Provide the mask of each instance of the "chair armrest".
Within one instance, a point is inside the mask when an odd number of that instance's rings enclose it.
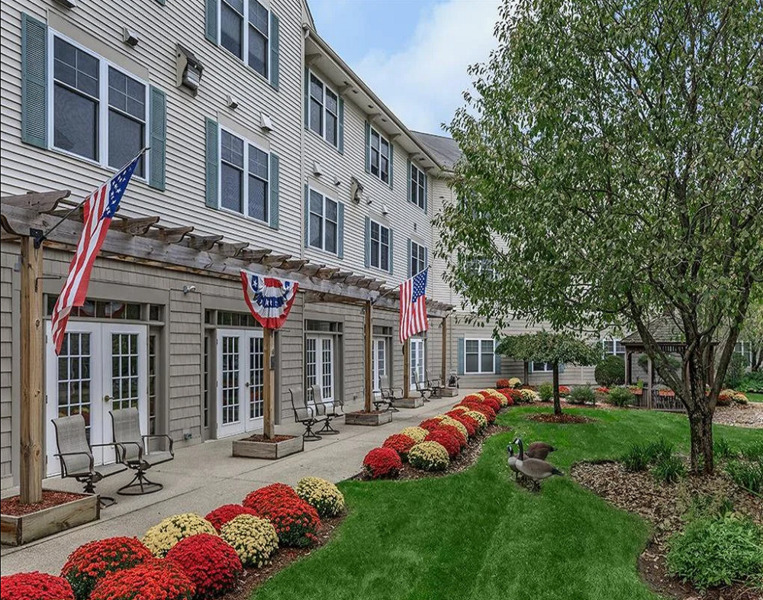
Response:
[[[142,460],[143,452],[143,447],[141,443],[134,441],[124,441],[119,443],[115,442],[99,444],[92,444],[91,447],[101,447],[112,446],[116,449],[118,458],[120,462],[124,463],[126,455],[126,445],[134,445],[138,447],[138,456],[137,460]],[[121,457],[119,456],[121,451]]]
[[[68,472],[64,461],[64,457],[71,456],[87,456],[89,460],[89,472],[92,473],[94,472],[94,458],[92,453],[81,451],[79,452],[72,452],[60,453],[54,454],[54,457],[58,457],[61,463],[61,467],[62,477],[63,478],[68,476]]]
[[[152,439],[157,439],[162,438],[167,440],[169,444],[169,448],[168,450],[172,456],[174,456],[173,445],[174,445],[174,441],[169,435],[165,434],[151,434],[142,436],[145,446],[145,441]]]

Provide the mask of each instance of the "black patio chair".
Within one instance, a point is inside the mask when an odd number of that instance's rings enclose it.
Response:
[[[322,386],[316,384],[311,386],[313,402],[317,409],[318,415],[321,416],[324,424],[322,428],[316,432],[321,435],[335,435],[341,433],[331,426],[331,421],[337,418],[344,416],[343,407],[343,403],[337,399],[332,402],[326,402],[323,397],[322,392]]]
[[[380,386],[379,395],[372,401],[377,411],[381,405],[386,406],[385,410],[393,412],[399,412],[399,409],[394,405],[397,401],[401,400],[405,397],[403,388],[393,388],[390,384],[388,376],[381,376],[380,381]]]
[[[425,402],[429,402],[433,391],[432,388],[428,387],[427,384],[420,379],[418,372],[414,371],[413,375],[414,379],[414,383],[416,391],[420,393],[421,397]]]
[[[429,371],[427,370],[425,371],[426,377],[426,383],[427,387],[431,389],[431,397],[440,398],[442,394],[443,383],[441,378],[434,378],[430,377]]]
[[[307,406],[301,385],[289,389],[289,390],[295,422],[302,424],[305,428],[303,435],[304,441],[316,441],[323,438],[314,432],[312,428],[318,421],[316,411],[311,407]]]

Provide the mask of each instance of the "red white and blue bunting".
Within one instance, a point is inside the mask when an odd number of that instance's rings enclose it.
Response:
[[[245,300],[253,316],[264,328],[277,329],[281,327],[287,319],[298,290],[297,282],[259,275],[245,270],[241,270],[241,277]]]

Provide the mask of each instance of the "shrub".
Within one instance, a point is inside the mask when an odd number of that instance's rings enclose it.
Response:
[[[409,453],[409,461],[411,465],[418,469],[429,471],[440,471],[446,469],[449,464],[449,457],[448,452],[440,443],[433,441],[424,441],[414,446]]]
[[[108,574],[121,570],[131,568],[153,558],[151,551],[137,538],[125,537],[114,537],[85,543],[70,554],[61,572],[61,576],[69,582],[77,600],[86,600],[99,580]]]
[[[487,423],[491,423],[495,420],[496,416],[495,412],[487,405],[481,404],[470,403],[465,405],[470,409],[470,412],[478,412],[482,414],[485,418]]]
[[[345,503],[344,496],[335,484],[324,479],[313,477],[304,477],[297,484],[296,491],[299,497],[315,509],[320,517],[334,517],[340,514],[345,508]]]
[[[722,585],[728,585],[737,581],[752,580],[763,575],[763,531],[752,522],[730,514],[720,518],[699,519],[689,524],[684,531],[671,537],[668,542],[667,561],[669,572],[685,581],[689,581],[701,590]]]
[[[448,433],[452,436],[458,441],[459,445],[459,449],[463,449],[467,443],[468,436],[458,428],[452,425],[448,424],[444,424],[440,429],[436,430],[436,432],[442,431]],[[466,432],[466,429],[463,425],[459,423],[459,427],[463,428]]]
[[[132,568],[116,572],[105,577],[98,583],[90,596],[90,600],[191,600],[195,595],[195,586],[182,569],[173,562],[167,561],[151,560]]]
[[[75,596],[69,583],[66,579],[48,574],[35,571],[36,572],[20,573],[0,577],[0,599],[5,600],[74,600]]]
[[[243,514],[236,517],[224,525],[221,531],[221,538],[233,548],[238,556],[243,566],[259,568],[268,563],[278,548],[278,535],[274,526],[271,522],[265,519],[247,514]]]
[[[477,433],[478,425],[476,421],[470,417],[467,416],[465,412],[457,411],[453,410],[446,414],[463,425],[467,431],[467,435],[470,439],[472,437]]]
[[[508,379],[498,379],[496,383],[496,387],[497,389],[513,387]]]
[[[494,398],[491,394],[484,399],[482,403],[487,406],[491,408],[496,413],[500,410],[501,406],[500,401]]]
[[[763,459],[763,440],[755,442],[749,443],[742,447],[741,452],[742,456],[750,460]]]
[[[514,378],[510,378],[508,387],[514,388],[518,388],[521,384],[521,380],[516,377],[512,377]]]
[[[614,406],[623,407],[627,406],[633,402],[634,396],[628,387],[616,387],[611,389],[610,388],[607,401]]]
[[[748,399],[746,395],[744,393],[740,392],[735,392],[732,397],[733,402],[734,402],[738,404],[744,405],[748,404]]]
[[[638,444],[632,444],[621,459],[627,472],[635,472],[644,471],[648,468],[649,461],[645,446]]]
[[[517,404],[523,402],[524,400],[520,389],[507,389],[502,391],[507,397],[510,403],[509,405],[513,404]]]
[[[673,444],[669,442],[664,438],[659,438],[658,440],[650,443],[646,446],[645,450],[649,463],[659,462],[661,460],[669,458],[673,455],[674,448]]]
[[[399,434],[393,434],[385,440],[381,447],[386,448],[390,448],[396,452],[400,457],[403,462],[407,459],[407,455],[410,450],[417,442],[417,441],[407,435]]]
[[[502,402],[502,406],[512,406],[516,403],[513,397],[513,392],[517,391],[510,388],[502,388],[497,391],[503,396],[504,400]]]
[[[402,462],[397,452],[389,448],[377,448],[370,451],[363,460],[363,467],[367,476],[373,479],[388,478],[393,478],[397,476],[402,466]]]
[[[733,457],[735,453],[726,438],[715,436],[713,445],[714,449],[714,455],[719,458],[728,458]]]
[[[250,508],[237,504],[226,504],[215,509],[206,515],[205,519],[211,523],[218,533],[224,524],[236,517],[242,514],[256,515],[255,511]]]
[[[440,420],[435,418],[431,418],[423,421],[419,424],[419,427],[429,432],[433,431],[441,426]]]
[[[723,389],[719,394],[717,402],[717,406],[729,406],[732,404],[735,391],[731,389]]]
[[[567,400],[571,403],[580,405],[588,403],[595,404],[595,396],[593,390],[587,386],[576,386],[571,392]]]
[[[466,416],[470,417],[476,421],[480,430],[485,428],[488,424],[487,417],[481,412],[475,410],[471,410],[466,413]]]
[[[469,410],[467,407],[461,404],[457,404],[452,408],[450,412],[454,411],[465,412]]]
[[[417,443],[423,441],[428,433],[428,431],[420,427],[407,427],[401,430],[400,434],[410,437],[416,441]]]
[[[596,365],[594,375],[595,379],[597,383],[604,386],[623,385],[625,382],[625,362],[622,357],[613,355],[608,355]]]
[[[277,503],[264,503],[254,509],[259,515],[272,523],[278,536],[281,546],[304,547],[311,545],[317,541],[317,531],[320,524],[320,519],[315,509],[296,495],[294,498],[284,497]],[[391,450],[398,460],[397,454]]]
[[[658,481],[664,483],[675,483],[687,473],[683,462],[678,456],[672,456],[663,457],[656,461],[652,470],[653,477]]]
[[[283,483],[274,483],[250,492],[243,501],[243,506],[256,510],[265,504],[272,505],[288,499],[297,499],[299,498],[295,490],[290,486]]]
[[[747,393],[763,393],[763,370],[758,371],[752,371],[745,374],[737,387],[738,390]]]
[[[756,494],[763,493],[763,458],[756,461],[748,461],[732,460],[726,466],[726,472],[732,480],[738,485]]]
[[[235,549],[225,541],[216,535],[204,534],[199,534],[182,540],[168,552],[166,560],[177,564],[196,587],[195,599],[200,600],[216,597],[227,593],[235,589],[237,582],[243,571],[242,563]]]
[[[462,401],[475,402],[480,403],[484,399],[482,395],[478,393],[472,393],[474,394],[469,394],[464,397]]]
[[[544,382],[539,386],[538,391],[539,396],[542,401],[546,402],[552,400],[554,395],[552,383],[548,382]]]
[[[570,386],[560,385],[558,389],[559,389],[559,392],[560,396],[565,397],[569,395],[571,391]]]
[[[447,451],[449,459],[452,459],[460,453],[461,446],[457,438],[443,429],[439,429],[430,433],[425,440],[425,442],[436,442],[442,446]]]
[[[522,401],[526,403],[532,403],[540,401],[540,397],[538,393],[530,389],[525,388],[520,390],[520,391],[522,397]]]
[[[195,513],[185,513],[168,517],[148,530],[142,540],[155,557],[164,558],[169,550],[182,539],[201,533],[209,533],[215,535],[217,532],[212,524]]]
[[[731,357],[726,373],[724,381],[724,387],[737,389],[740,385],[744,377],[746,368],[749,364],[746,356],[735,352]]]

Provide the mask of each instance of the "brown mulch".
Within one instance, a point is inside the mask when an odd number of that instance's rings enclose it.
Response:
[[[270,564],[259,568],[251,568],[245,569],[244,574],[239,583],[236,590],[220,597],[219,600],[249,600],[253,591],[271,578],[280,571],[301,558],[309,555],[329,542],[337,528],[347,515],[345,514],[338,517],[321,519],[321,525],[317,534],[318,539],[315,545],[308,548],[280,548],[274,556]]]
[[[240,441],[252,441],[257,442],[276,443],[286,441],[294,438],[296,436],[284,435],[274,435],[272,439],[268,439],[262,434],[254,434],[251,436],[243,439]]]
[[[596,421],[596,419],[578,415],[573,415],[565,413],[559,415],[544,413],[540,413],[527,416],[526,419],[545,423],[566,424],[576,424],[591,423]]]
[[[29,514],[77,500],[87,496],[83,494],[43,490],[42,497],[42,501],[38,503],[24,505],[20,503],[20,496],[14,496],[0,500],[0,514],[12,516],[20,516]]]
[[[735,404],[727,407],[717,406],[713,419],[714,423],[760,429],[763,429],[763,403],[751,403],[744,405]]]
[[[759,524],[763,524],[763,500],[737,486],[718,470],[712,477],[688,477],[676,484],[660,484],[647,472],[627,472],[620,463],[609,461],[596,463],[575,463],[570,472],[573,479],[619,508],[637,514],[651,523],[654,529],[652,539],[638,560],[638,565],[641,575],[654,591],[669,597],[681,600],[761,600],[761,593],[741,584],[700,592],[690,584],[681,582],[669,575],[665,559],[667,538],[684,528],[682,516],[690,506],[692,499],[703,495],[730,501],[736,511],[747,515]]]

